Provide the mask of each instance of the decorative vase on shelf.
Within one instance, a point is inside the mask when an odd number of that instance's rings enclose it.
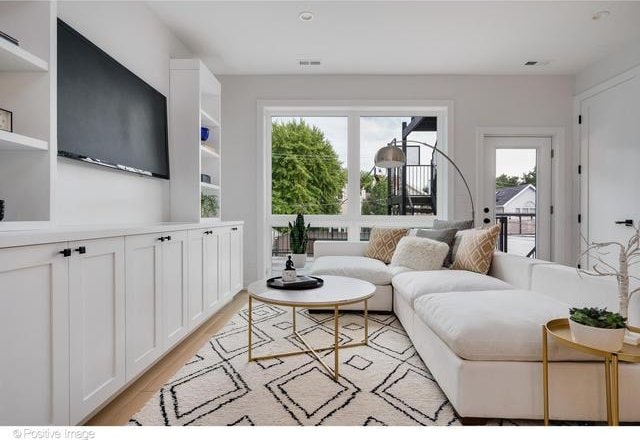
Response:
[[[201,127],[201,141],[205,141],[208,140],[210,133],[210,132],[209,128],[205,127]]]

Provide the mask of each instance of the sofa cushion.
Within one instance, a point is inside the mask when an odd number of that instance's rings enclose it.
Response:
[[[473,220],[443,220],[435,219],[433,223],[433,229],[450,229],[465,230],[473,228]]]
[[[390,270],[384,263],[379,260],[367,257],[353,256],[326,256],[315,259],[310,271],[310,275],[333,275],[350,277],[368,281],[376,285],[390,285],[392,275]]]
[[[402,266],[411,268],[417,270],[437,270],[441,268],[449,251],[449,246],[445,243],[427,238],[415,237],[404,237],[399,241],[391,260],[391,266]]]
[[[455,255],[455,259],[451,267],[455,269],[467,270],[484,274],[488,272],[490,267],[498,236],[501,229],[501,225],[494,225],[493,227],[487,228],[463,231],[462,239]]]
[[[415,236],[420,237],[427,238],[445,243],[449,246],[449,251],[443,265],[447,267],[451,265],[452,261],[452,254],[453,246],[456,234],[458,230],[453,228],[451,229],[417,229],[415,235]]]
[[[540,361],[542,357],[541,343],[542,325],[552,319],[568,316],[569,305],[544,295],[525,290],[504,290],[500,291],[465,292],[454,292],[424,296],[414,301],[415,314],[427,325],[461,358],[474,361]],[[550,342],[549,351],[550,359],[571,361],[590,360],[595,358],[579,352]]]
[[[491,290],[504,290],[513,289],[512,286],[498,279],[489,276],[467,271],[449,270],[437,270],[433,271],[421,271],[402,273],[394,276],[392,282],[394,289],[394,294],[402,296],[410,305],[418,298],[424,295],[446,292]]]
[[[369,245],[365,253],[366,257],[377,259],[387,264],[390,263],[393,254],[397,245],[401,238],[407,235],[408,229],[404,228],[383,228],[373,227],[371,231]]]

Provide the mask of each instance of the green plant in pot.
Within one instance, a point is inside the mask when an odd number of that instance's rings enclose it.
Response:
[[[217,217],[219,208],[218,200],[216,195],[202,193],[201,196],[201,217],[208,218]]]
[[[588,307],[583,308],[571,308],[569,321],[572,337],[574,342],[604,351],[613,352],[619,351],[622,348],[625,334],[626,324],[626,318],[618,313],[607,311],[606,308]]]
[[[308,232],[310,228],[310,224],[305,225],[304,217],[302,213],[298,213],[293,224],[289,221],[289,236],[290,246],[292,253],[292,260],[295,268],[302,268],[306,262],[306,258],[308,239]]]

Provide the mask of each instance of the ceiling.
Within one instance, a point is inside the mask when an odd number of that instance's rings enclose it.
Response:
[[[217,74],[562,74],[574,74],[628,43],[640,40],[640,1],[617,2],[579,1],[560,2],[362,1],[177,1],[148,1],[149,6],[183,42]],[[300,67],[298,59],[320,59],[321,66]],[[305,23],[299,19],[299,13],[306,10],[313,11],[314,19]],[[599,10],[610,10],[610,15],[597,21],[591,18]],[[529,67],[522,66],[528,60],[545,61],[549,64]]]

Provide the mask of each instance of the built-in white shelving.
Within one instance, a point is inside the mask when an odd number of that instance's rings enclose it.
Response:
[[[220,187],[219,185],[202,182],[201,183],[201,187],[206,190],[219,191]]]
[[[24,49],[4,39],[0,38],[0,71],[10,71],[14,72],[27,71],[32,71],[47,72],[49,67],[47,62]]]
[[[48,151],[48,142],[43,140],[33,138],[15,133],[0,130],[0,150],[17,150],[30,151],[28,150],[37,151]]]
[[[199,59],[172,59],[171,64],[170,96],[171,110],[171,154],[170,161],[172,181],[171,188],[172,197],[171,214],[172,221],[211,222],[220,220],[222,207],[221,199],[222,191],[221,173],[222,159],[221,128],[221,87],[219,82],[206,66]],[[213,217],[203,217],[201,208],[202,200],[206,197],[216,197],[218,211]],[[201,127],[209,128],[209,135],[207,139],[201,139]],[[210,183],[201,182],[201,175],[209,175]]]
[[[220,123],[215,119],[207,112],[205,110],[201,109],[200,111],[202,120],[202,125],[209,127],[219,127]]]

